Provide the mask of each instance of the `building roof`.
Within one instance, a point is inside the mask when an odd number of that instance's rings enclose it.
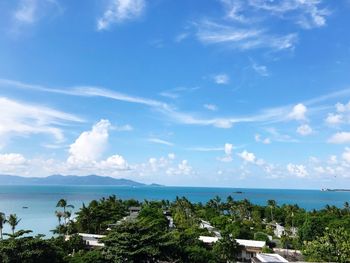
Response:
[[[91,234],[85,233],[78,233],[78,235],[84,237],[82,238],[87,238],[98,239],[106,237],[106,235]]]
[[[257,262],[272,262],[276,263],[283,262],[290,262],[281,256],[277,254],[273,254],[261,253],[262,254],[257,254],[255,258],[256,259],[258,259],[254,261]]]
[[[98,246],[103,247],[105,243],[99,242],[99,239],[103,238],[106,236],[104,235],[91,234],[83,233],[78,233],[79,237],[80,235],[86,243],[87,245],[95,247]]]
[[[209,244],[217,242],[219,238],[218,237],[204,236],[199,236],[199,240],[200,240],[204,243]]]
[[[262,247],[266,246],[266,242],[264,241],[249,240],[239,239],[235,239],[238,244],[242,246],[249,247],[264,248]]]

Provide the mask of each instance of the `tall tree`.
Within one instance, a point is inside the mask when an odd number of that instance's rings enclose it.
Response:
[[[0,237],[2,241],[3,237],[3,228],[5,223],[7,222],[6,217],[4,213],[0,212]]]
[[[68,221],[66,221],[68,217],[67,216],[67,208],[71,208],[74,209],[74,206],[70,204],[68,204],[66,199],[60,199],[57,204],[56,207],[64,208],[63,209],[63,213],[64,223],[66,226],[67,222]]]
[[[342,228],[330,229],[326,228],[325,234],[321,237],[318,237],[314,240],[306,243],[306,248],[304,251],[304,253],[307,257],[309,261],[316,261],[339,262],[349,262],[350,256],[350,232],[345,229],[341,227]]]
[[[10,215],[7,220],[8,224],[11,226],[12,234],[13,235],[14,235],[15,229],[17,225],[18,225],[21,220],[21,219],[18,218],[16,214],[10,214]]]
[[[221,262],[225,263],[236,262],[236,258],[237,254],[240,250],[240,246],[232,236],[232,235],[225,234],[222,237],[218,242],[216,242],[213,248],[214,255],[216,256],[217,260],[217,262]]]
[[[276,206],[276,201],[274,200],[269,200],[268,199],[267,204],[270,209],[271,215],[271,221],[275,220],[274,219],[273,214],[273,210]]]

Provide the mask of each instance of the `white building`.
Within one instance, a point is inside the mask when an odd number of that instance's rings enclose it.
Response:
[[[235,240],[241,247],[242,248],[240,252],[237,256],[238,259],[242,261],[248,261],[262,252],[263,247],[266,246],[266,242],[264,241],[249,240],[239,239],[235,239]],[[200,236],[199,239],[200,240],[204,243],[208,245],[211,245],[217,242],[220,238],[218,237],[204,236]]]
[[[261,253],[262,254],[258,254],[253,258],[252,259],[252,263],[266,262],[275,263],[290,262],[281,256],[277,254],[273,254]]]
[[[262,252],[263,247],[267,246],[265,241],[248,240],[240,239],[235,239],[236,241],[242,248],[240,255],[237,255],[238,259],[243,261],[247,261],[250,260],[258,254]]]
[[[81,236],[88,246],[97,247],[102,247],[105,245],[99,240],[105,237],[105,235],[90,234],[84,233],[78,233],[79,236]]]

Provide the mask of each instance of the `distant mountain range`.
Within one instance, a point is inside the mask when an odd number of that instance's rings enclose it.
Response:
[[[24,177],[12,175],[0,175],[0,185],[101,185],[124,186],[147,186],[146,184],[140,183],[132,180],[124,179],[118,179],[106,176],[90,175],[86,176],[66,175],[53,175],[46,177]],[[151,186],[161,186],[156,184],[151,184]]]

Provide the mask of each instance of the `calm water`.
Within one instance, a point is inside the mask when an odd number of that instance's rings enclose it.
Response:
[[[50,230],[54,228],[57,224],[57,219],[54,214],[56,209],[55,205],[59,199],[64,198],[71,204],[78,208],[84,203],[114,194],[123,199],[135,198],[141,201],[145,199],[152,200],[157,200],[164,199],[173,200],[178,196],[184,196],[194,202],[205,202],[217,195],[224,199],[231,194],[236,200],[246,198],[252,202],[261,205],[266,204],[267,200],[272,199],[276,200],[278,204],[297,204],[302,207],[309,210],[322,208],[327,204],[342,207],[345,201],[350,201],[350,192],[323,192],[316,190],[293,190],[271,189],[244,189],[222,188],[177,187],[135,187],[97,186],[0,186],[0,211],[7,214],[15,213],[22,219],[17,229],[32,229],[36,234],[39,233],[50,235]],[[244,194],[235,194],[234,191],[242,191]],[[23,210],[23,205],[29,208]],[[10,230],[5,229],[5,232]]]

